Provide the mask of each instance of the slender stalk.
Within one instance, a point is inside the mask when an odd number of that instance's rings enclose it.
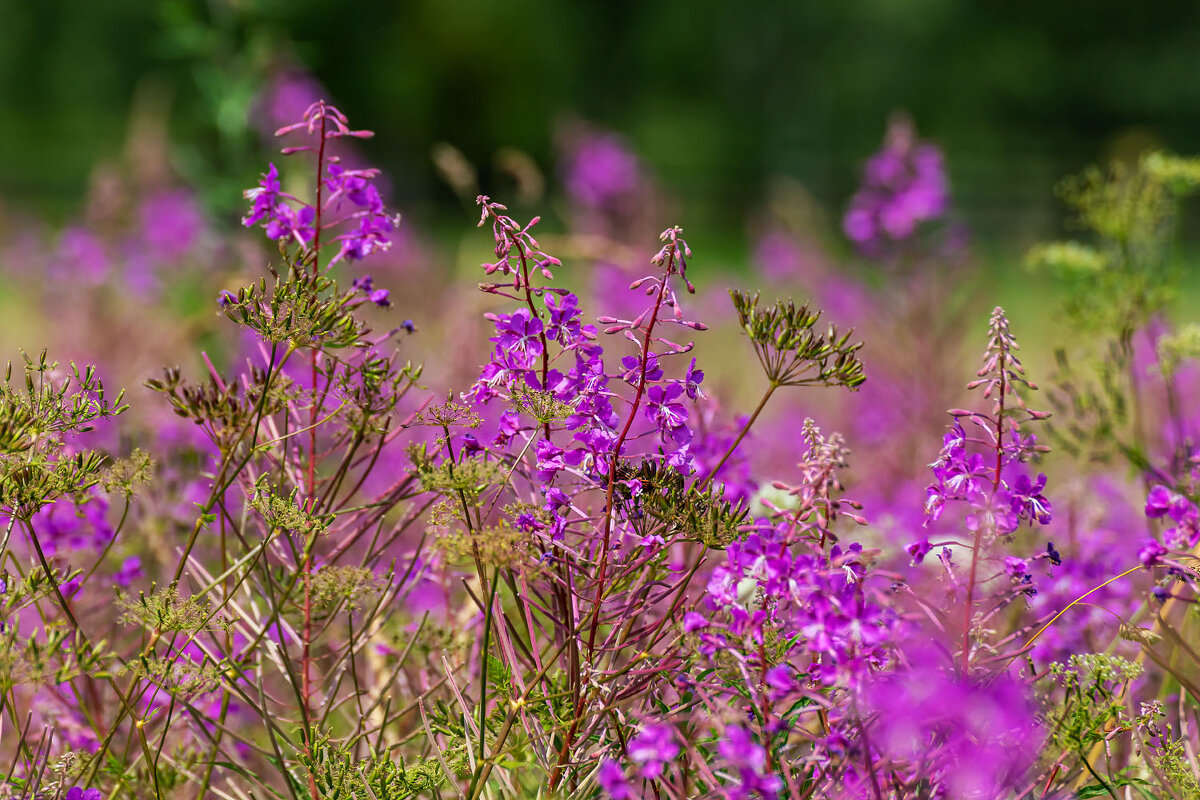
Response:
[[[596,579],[597,589],[588,641],[588,659],[594,658],[595,639],[608,562],[612,528],[617,467],[622,449],[635,419],[645,392],[652,335],[665,294],[668,279],[674,264],[674,253],[672,253],[666,270],[661,278],[659,290],[643,341],[638,384],[627,420],[614,446],[609,462],[603,528],[603,539],[598,574]]]
[[[650,348],[652,336],[665,295],[667,283],[674,267],[675,255],[673,249],[669,256],[667,266],[660,280],[659,290],[643,340],[638,384],[626,422],[615,444],[609,460],[600,562],[596,580],[596,592],[591,616],[587,647],[589,665],[595,660],[595,641],[599,623],[600,610],[603,603],[606,576],[610,550],[617,465],[622,449],[637,415],[646,386]],[[586,702],[586,693],[580,693],[577,699],[573,723],[563,741],[549,784],[550,790],[556,789],[562,774],[562,768],[579,727],[583,706]],[[574,676],[573,683],[577,683],[581,676]]]
[[[205,516],[217,505],[224,492],[229,488],[245,466],[252,459],[256,446],[258,433],[265,409],[265,401],[275,374],[282,369],[294,351],[290,348],[286,351],[277,368],[275,363],[278,349],[277,345],[272,347],[270,359],[262,390],[256,408],[253,428],[247,428],[223,456],[221,466],[209,496],[194,525],[180,558],[172,580],[177,583],[182,577],[191,552],[198,540],[199,534],[205,525]],[[229,468],[233,455],[245,434],[252,431],[250,445],[245,455],[234,469]]]
[[[982,545],[985,525],[981,524],[976,527],[972,549],[971,561],[964,607],[961,672],[965,678],[969,673],[971,649],[970,645],[975,587],[980,550]],[[999,489],[1003,459],[1003,435],[1007,382],[1005,370],[1005,354],[1002,350],[998,357],[999,386],[995,424],[996,430],[994,475],[989,507],[994,504],[994,498]],[[988,519],[993,519],[990,512]]]
[[[490,643],[493,609],[498,578],[499,568],[494,568],[492,582],[492,590],[487,607],[484,632],[483,648],[481,652],[480,682],[479,730],[478,753],[477,760],[479,765],[483,765],[484,759],[486,724],[487,675],[488,663],[487,659]],[[486,773],[477,768],[468,787],[467,797],[474,797],[477,781],[486,779]]]
[[[538,684],[545,678],[549,670],[566,646],[565,641],[546,660],[545,665],[534,678],[521,696],[511,703],[511,707],[502,726],[497,735],[491,756],[485,761],[480,761],[473,775],[467,795],[468,800],[475,800],[482,794],[489,776],[520,711],[529,700]]]
[[[1034,642],[1065,613],[1071,608],[1081,603],[1085,598],[1111,584],[1143,568],[1140,564],[1130,568],[1094,587],[1073,600],[1036,631],[1019,651],[1007,662],[1006,667],[1012,664],[1021,653],[1027,652]]]
[[[27,520],[22,520],[41,566],[60,606],[68,620],[77,639],[88,650],[94,652],[94,647],[82,630],[61,589],[48,562],[32,524]],[[144,720],[138,719],[130,704],[132,694],[127,698],[117,687],[113,678],[109,676],[106,681],[117,696],[126,712],[135,721],[133,727],[136,731],[143,755],[151,769],[151,778],[156,798],[161,798],[161,792],[156,771],[151,767],[155,763],[143,728]]]
[[[755,409],[744,425],[736,438],[706,478],[697,487],[702,489],[713,482],[717,474],[727,461],[737,449],[763,410],[775,391],[782,385],[772,381]]]
[[[526,304],[534,318],[541,318],[533,302],[528,259],[524,243],[518,240],[517,247],[521,263],[523,286]],[[548,340],[545,334],[545,325],[539,334],[542,352],[541,377],[541,386],[543,391],[548,391],[547,380],[549,367]],[[548,441],[551,436],[551,427],[548,421],[544,425],[544,435]]]
[[[312,671],[312,546],[305,549],[302,567],[304,584],[302,649],[301,666],[303,712],[306,719],[311,719]],[[318,398],[318,349],[314,347],[310,352],[311,380],[309,435],[309,450],[307,457],[306,495],[310,511],[315,511],[318,503],[316,481]],[[314,279],[320,274],[320,241],[322,226],[322,193],[326,136],[326,119],[323,114],[321,118],[316,174],[316,194],[312,270]],[[304,749],[306,757],[312,758],[312,732],[310,727],[306,726]],[[309,770],[309,788],[312,800],[320,800],[314,774]]]

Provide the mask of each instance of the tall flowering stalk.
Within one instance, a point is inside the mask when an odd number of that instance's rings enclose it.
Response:
[[[595,326],[581,324],[577,297],[566,290],[534,282],[534,276],[550,282],[559,261],[541,250],[528,225],[517,224],[501,205],[481,196],[481,224],[492,224],[496,261],[483,265],[486,273],[506,280],[481,285],[482,290],[517,301],[522,307],[511,313],[489,315],[497,330],[496,345],[468,399],[485,408],[501,401],[513,406],[500,415],[498,435],[482,457],[508,460],[509,487],[502,482],[485,510],[498,508],[500,496],[513,491],[519,500],[530,490],[544,499],[543,515],[521,515],[512,523],[533,534],[556,578],[546,587],[561,633],[573,722],[562,737],[550,783],[557,783],[604,674],[599,661],[612,661],[636,642],[619,639],[600,640],[606,621],[631,613],[633,598],[614,597],[614,579],[624,584],[640,569],[659,570],[669,539],[680,534],[640,510],[635,518],[630,512],[672,484],[671,476],[690,472],[688,412],[681,399],[696,397],[703,374],[692,365],[681,380],[667,378],[664,368],[670,358],[692,348],[664,338],[655,330],[668,323],[699,331],[706,326],[684,319],[671,283],[678,280],[690,289],[684,274],[690,251],[675,227],[662,233],[663,247],[650,261],[663,272],[635,282],[653,299],[644,312],[632,321],[601,316],[607,335],[621,334],[638,348],[613,371],[605,365]],[[459,518],[469,531],[486,524],[486,513],[472,512],[468,502]],[[632,536],[637,546],[614,570],[613,550]],[[598,492],[603,506],[595,516],[586,510],[586,495]],[[644,633],[643,652],[650,653],[661,624]],[[645,450],[652,440],[674,452],[656,458]],[[488,586],[482,555],[476,569],[482,586]],[[628,386],[629,396],[623,398],[613,384]],[[665,602],[678,593],[678,585],[659,600]],[[476,787],[487,777],[484,771],[471,784]],[[479,552],[480,542],[472,539],[471,552]]]
[[[955,420],[937,460],[931,465],[935,480],[928,486],[925,509],[927,526],[940,519],[948,503],[959,503],[969,508],[964,521],[972,536],[970,569],[965,580],[960,665],[964,676],[970,672],[976,589],[980,560],[995,542],[1014,533],[1022,521],[1044,525],[1052,520],[1052,505],[1043,494],[1047,476],[1040,474],[1033,480],[1020,465],[1048,448],[1037,444],[1035,435],[1022,435],[1022,423],[1047,419],[1048,413],[1027,409],[1020,389],[1035,390],[1015,352],[1020,348],[1011,334],[1005,312],[997,306],[990,317],[988,346],[976,380],[968,384],[968,389],[982,388],[983,398],[993,400],[990,412],[956,409],[949,412]],[[920,562],[933,546],[926,539],[909,546],[914,562]],[[1013,577],[1024,580],[1027,573],[1013,563],[1006,567]]]
[[[372,180],[378,175],[378,169],[346,170],[335,157],[326,157],[327,142],[343,138],[370,138],[373,132],[351,129],[344,114],[321,100],[309,106],[300,121],[276,130],[276,137],[302,130],[316,142],[284,148],[284,155],[315,151],[315,202],[311,205],[281,191],[276,167],[272,164],[257,188],[245,192],[254,205],[243,221],[247,227],[261,222],[269,238],[297,248],[296,262],[308,265],[314,281],[339,260],[356,261],[391,245],[386,235],[395,228],[396,219],[387,214]],[[311,380],[305,491],[307,512],[318,513],[320,501],[317,495],[318,421],[324,409],[325,395],[319,390],[320,348],[310,349],[310,374]],[[312,586],[313,552],[306,550],[302,569],[304,577],[304,609],[301,698],[306,719],[312,696]],[[332,240],[341,246],[327,266],[321,264],[322,235],[337,230]],[[306,747],[311,751],[311,731],[306,728]],[[310,780],[310,790],[315,800],[317,788]]]
[[[172,614],[187,637],[181,650],[172,633],[162,669],[168,674],[185,654],[193,669],[209,670],[223,658],[235,665],[220,673],[221,693],[210,764],[226,746],[226,720],[237,704],[255,710],[271,732],[272,751],[286,782],[296,780],[291,770],[300,764],[309,796],[320,797],[325,780],[319,767],[332,695],[318,672],[314,648],[325,637],[325,660],[337,671],[356,671],[354,617],[365,596],[378,595],[375,615],[402,597],[402,586],[381,590],[371,569],[336,564],[350,555],[369,564],[395,540],[362,542],[377,516],[413,494],[411,475],[362,508],[347,509],[390,439],[387,419],[419,371],[381,352],[392,333],[374,338],[355,312],[364,303],[387,306],[389,295],[364,276],[343,292],[329,274],[334,263],[354,261],[386,247],[396,219],[385,212],[370,170],[346,170],[325,152],[326,141],[343,137],[362,138],[370,133],[350,130],[343,115],[327,104],[315,103],[298,123],[280,130],[281,135],[302,129],[316,139],[312,144],[285,148],[285,153],[312,151],[316,156],[315,205],[282,191],[274,164],[247,196],[252,206],[243,223],[261,226],[278,243],[287,274],[272,268],[273,286],[265,280],[220,299],[227,317],[257,334],[264,366],[229,380],[211,365],[208,385],[191,386],[173,369],[149,386],[164,394],[177,414],[193,420],[216,447],[211,489],[182,552],[170,588],[130,604],[129,620],[145,624]],[[264,659],[273,660],[283,669],[284,686],[295,694],[299,734],[298,765],[284,719],[273,719],[274,687],[268,693],[260,678],[256,697],[243,669]],[[220,578],[214,578],[195,557],[196,551],[209,552],[203,532],[219,526]],[[310,352],[307,388],[288,368],[292,354],[305,348]],[[350,647],[332,647],[328,637],[341,611],[346,611]],[[221,608],[236,609],[234,627],[210,639],[211,622]],[[240,594],[253,585],[272,609],[264,618]],[[339,253],[326,264],[321,259],[322,240],[339,244]],[[188,579],[199,583],[195,597],[182,598],[177,590]],[[171,695],[172,709],[178,698],[169,684],[154,688],[151,699]],[[331,528],[345,532],[336,547],[321,546]],[[221,777],[212,767],[205,770],[202,787]],[[249,554],[231,557],[234,542],[242,542]],[[251,548],[246,533],[257,529],[262,541]],[[164,658],[154,653],[158,629],[143,657]],[[161,673],[142,669],[143,681]],[[295,661],[288,651],[295,644],[300,652]],[[299,625],[286,618],[295,611]]]
[[[676,275],[692,293],[694,289],[686,277],[686,259],[692,255],[677,226],[664,231],[660,237],[665,243],[662,249],[651,259],[651,263],[665,270],[660,277],[649,276],[635,283],[635,287],[646,284],[646,294],[654,296],[649,320],[642,324],[643,315],[630,323],[615,322],[605,333],[621,332],[630,340],[636,342],[636,333],[642,333],[635,371],[636,377],[634,397],[630,402],[625,424],[616,438],[609,460],[600,551],[600,563],[595,583],[597,596],[588,634],[588,655],[594,657],[595,639],[609,558],[618,462],[647,390],[650,365],[658,360],[651,349],[652,342],[658,341],[681,352],[672,342],[654,338],[654,330],[665,301],[675,308],[679,319],[679,307],[672,292],[668,295],[670,279]],[[675,393],[656,386],[658,398],[651,398],[661,410],[654,416],[662,432],[664,424],[672,433],[679,427],[667,400]]]

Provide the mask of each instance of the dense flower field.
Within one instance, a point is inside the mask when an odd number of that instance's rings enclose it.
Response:
[[[247,192],[242,230],[211,220],[191,193],[145,165],[101,172],[80,222],[52,235],[31,219],[5,234],[3,281],[46,304],[48,353],[19,353],[0,392],[0,797],[43,798],[695,798],[1194,798],[1200,796],[1200,628],[1196,608],[1200,326],[1171,326],[1167,314],[1180,274],[1172,243],[1179,202],[1200,186],[1200,162],[1160,154],[1067,180],[1061,187],[1080,237],[1035,247],[1026,261],[1062,283],[1073,341],[1057,346],[1054,375],[1027,375],[1016,329],[1002,308],[972,319],[970,237],[955,216],[941,151],[896,117],[841,222],[857,256],[846,264],[823,246],[802,198],[781,194],[757,232],[756,271],[731,288],[705,285],[703,233],[668,226],[671,201],[620,136],[579,126],[563,135],[562,203],[550,232],[477,189],[473,172],[450,147],[435,156],[449,184],[475,207],[483,265],[438,264],[435,248],[388,206],[384,175],[363,163],[355,142],[372,135],[293,84],[265,106],[283,151]]]

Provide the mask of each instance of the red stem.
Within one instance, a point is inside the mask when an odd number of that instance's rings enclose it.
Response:
[[[590,665],[595,656],[595,642],[603,596],[610,546],[614,495],[617,465],[621,450],[638,412],[645,389],[651,338],[664,297],[668,279],[673,268],[675,254],[673,248],[668,259],[667,267],[660,281],[660,287],[651,318],[646,328],[642,349],[639,381],[626,423],[616,443],[610,460],[606,496],[601,559],[596,581],[597,586],[588,639],[588,660]],[[553,792],[561,777],[563,765],[579,726],[585,695],[581,693],[575,709],[574,719],[558,754],[557,762],[548,786]]]
[[[312,610],[312,553],[307,544],[302,567],[304,578],[304,622],[302,642],[302,697],[304,705],[303,716],[306,721],[310,719],[312,684],[311,672]],[[317,502],[315,476],[317,439],[316,424],[318,417],[318,353],[315,347],[310,353],[311,375],[312,380],[311,393],[309,444],[307,471],[307,495],[310,510],[315,510]],[[319,277],[320,272],[319,258],[322,223],[322,201],[323,167],[326,139],[326,120],[323,114],[321,120],[317,163],[315,221],[313,245],[313,278]],[[309,787],[312,800],[320,800],[314,777],[310,770]],[[311,731],[306,722],[305,743],[306,754],[311,758]]]
[[[525,247],[522,242],[514,237],[521,262],[522,268],[523,287],[527,306],[534,318],[541,318],[533,302],[528,264],[528,259]],[[548,391],[547,381],[548,371],[548,342],[543,325],[543,330],[538,334],[542,348],[542,360],[541,385],[543,391]],[[550,425],[547,421],[544,425],[544,432],[546,439],[550,440]]]
[[[962,673],[965,678],[969,672],[970,640],[971,625],[979,552],[982,542],[983,526],[979,525],[975,531],[964,613],[964,627],[962,641]],[[989,505],[994,504],[994,498],[999,489],[1001,476],[1003,449],[1003,426],[1006,388],[1005,363],[1005,355],[1002,350],[999,356],[999,391],[995,423],[996,427],[996,460],[993,479],[993,486]]]
[[[598,626],[599,613],[603,597],[604,579],[606,575],[611,537],[614,497],[617,466],[622,447],[627,438],[638,412],[645,389],[652,334],[665,293],[667,282],[674,260],[673,251],[660,283],[660,287],[651,318],[647,326],[643,343],[638,385],[628,418],[616,443],[610,460],[606,494],[605,512],[603,530],[603,543],[600,566],[597,577],[597,591],[589,634],[588,648],[589,660],[594,656],[594,644]]]

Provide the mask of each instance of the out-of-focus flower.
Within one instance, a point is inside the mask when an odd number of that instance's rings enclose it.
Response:
[[[102,792],[98,789],[92,788],[86,789],[77,786],[69,788],[64,795],[64,800],[102,800],[103,796]]]
[[[151,257],[160,262],[176,261],[189,253],[204,228],[204,218],[192,193],[185,190],[174,190],[159,193],[147,198],[139,210],[141,240],[149,250]]]
[[[948,206],[949,192],[941,152],[936,146],[917,140],[913,125],[907,117],[895,116],[889,124],[883,148],[869,159],[864,167],[862,184],[852,199],[843,220],[843,230],[860,251],[871,258],[886,255],[892,248],[914,236],[920,224],[938,219],[944,215]]]
[[[637,192],[641,176],[637,159],[619,136],[609,133],[588,132],[576,139],[574,147],[567,157],[564,172],[564,183],[572,200],[582,205],[592,207],[605,207]]]
[[[137,556],[132,556],[124,559],[119,570],[114,574],[113,579],[116,584],[124,588],[130,587],[134,581],[144,577],[141,564],[141,559]]]
[[[1163,558],[1169,551],[1159,543],[1156,539],[1147,538],[1144,542],[1138,553],[1139,560],[1145,567],[1149,567],[1157,565],[1161,563]]]
[[[639,765],[639,776],[648,779],[655,779],[662,775],[665,764],[675,759],[679,752],[679,747],[674,738],[674,730],[669,726],[652,724],[646,726],[639,734],[629,741],[628,748],[630,758]]]
[[[1152,488],[1148,494],[1145,506],[1145,515],[1150,518],[1158,518],[1167,517],[1177,525],[1164,530],[1162,545],[1167,550],[1180,550],[1192,548],[1200,541],[1200,511],[1191,500],[1160,485]],[[1148,545],[1142,549],[1142,562],[1148,566],[1147,559],[1152,550]],[[1156,564],[1164,553],[1158,553],[1151,559]]]
[[[71,227],[64,230],[60,236],[56,256],[51,265],[54,273],[73,280],[82,280],[89,284],[99,284],[105,280],[109,272],[111,263],[103,241],[97,235],[83,227]]]
[[[872,734],[872,744],[893,763],[888,767],[906,781],[928,781],[935,790],[932,795],[949,799],[1005,796],[1022,784],[1039,755],[1043,732],[1031,700],[1022,686],[1003,677],[985,683],[960,678],[934,654],[917,654],[910,659],[913,668],[889,673],[875,680],[865,693],[868,705],[877,715]]]
[[[631,790],[623,770],[618,763],[610,759],[606,759],[600,765],[597,776],[597,780],[601,788],[614,800],[625,800],[630,797]]]

